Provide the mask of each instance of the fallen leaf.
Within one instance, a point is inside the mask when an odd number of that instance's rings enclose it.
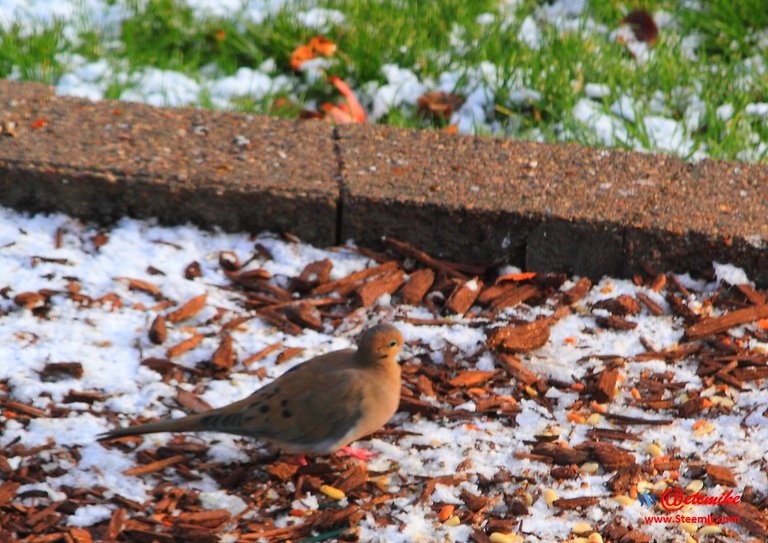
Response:
[[[422,95],[417,100],[417,111],[420,116],[436,119],[448,120],[457,109],[459,109],[464,102],[464,98],[458,95],[441,91],[429,91]]]
[[[654,45],[657,41],[659,32],[656,24],[651,14],[644,10],[637,10],[631,12],[624,17],[621,22],[630,26],[637,40],[647,43],[649,45]]]
[[[365,123],[367,119],[365,112],[354,93],[346,82],[336,76],[330,77],[330,82],[336,86],[339,91],[346,99],[346,103],[339,106],[327,103],[321,105],[321,109],[338,124]]]
[[[295,70],[300,70],[303,63],[319,56],[332,57],[335,53],[337,48],[336,44],[327,38],[320,36],[312,38],[308,44],[297,47],[292,53],[290,60],[291,67]]]

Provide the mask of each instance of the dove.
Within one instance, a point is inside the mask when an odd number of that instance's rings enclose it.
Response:
[[[165,420],[118,429],[100,435],[99,440],[162,432],[222,432],[266,440],[288,453],[329,454],[343,449],[348,455],[357,456],[360,451],[345,446],[374,432],[388,422],[398,408],[401,388],[401,372],[397,357],[403,345],[402,334],[392,324],[378,324],[365,331],[358,342],[357,349],[343,349],[315,357],[297,366],[244,399],[220,408],[181,418]]]

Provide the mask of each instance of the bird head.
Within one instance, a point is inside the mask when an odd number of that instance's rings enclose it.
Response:
[[[358,356],[359,360],[370,361],[374,363],[380,363],[391,360],[396,362],[396,358],[403,345],[403,339],[402,335],[396,327],[390,324],[379,324],[365,331],[358,342]]]

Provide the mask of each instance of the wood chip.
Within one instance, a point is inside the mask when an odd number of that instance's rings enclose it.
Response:
[[[91,404],[95,402],[101,402],[105,401],[110,397],[106,394],[98,391],[82,391],[70,390],[63,399],[63,403],[74,403],[79,402]]]
[[[451,293],[445,304],[445,309],[451,313],[463,315],[471,308],[478,296],[483,286],[483,282],[477,277],[457,285]]]
[[[287,348],[280,353],[277,357],[275,363],[277,365],[281,364],[303,353],[305,349],[301,347],[295,347],[291,348]]]
[[[626,440],[639,442],[643,439],[637,434],[622,430],[618,430],[605,428],[595,428],[587,432],[586,436],[593,440],[613,440],[622,441]]]
[[[330,293],[348,286],[349,292],[353,291],[361,285],[363,281],[369,278],[387,272],[397,270],[397,264],[394,260],[383,264],[365,269],[351,274],[341,279],[322,284],[315,288],[310,292],[314,295],[321,295]]]
[[[697,415],[704,410],[709,402],[704,397],[696,397],[688,400],[679,406],[678,413],[679,417],[689,418]]]
[[[192,413],[199,413],[208,411],[212,409],[212,406],[199,397],[197,394],[177,387],[176,401],[182,406]]]
[[[409,274],[407,283],[402,288],[400,292],[401,296],[401,300],[403,304],[412,305],[418,305],[434,283],[435,275],[434,271],[428,268],[424,268],[415,271]]]
[[[281,341],[276,343],[272,344],[249,356],[243,360],[243,365],[247,367],[256,362],[266,357],[275,351],[279,350],[283,345]]]
[[[556,500],[551,504],[561,510],[570,510],[583,509],[591,506],[596,505],[600,502],[600,498],[595,496],[581,496],[583,497],[570,498],[566,499],[562,498]]]
[[[733,487],[738,485],[732,470],[729,467],[712,464],[706,464],[705,468],[707,475],[711,478],[713,483],[717,485],[721,485]]]
[[[741,292],[752,304],[757,306],[766,304],[767,300],[765,295],[761,293],[756,290],[751,286],[747,284],[739,284],[734,287]]]
[[[612,401],[616,394],[616,385],[619,374],[618,370],[613,369],[601,371],[592,389],[593,396],[598,403],[606,403]]]
[[[636,299],[628,295],[621,295],[617,297],[602,300],[593,304],[592,309],[600,309],[605,310],[615,316],[624,317],[628,315],[636,315],[640,313],[640,305]]]
[[[518,358],[508,353],[498,353],[498,359],[501,363],[503,368],[513,377],[525,385],[532,385],[538,381],[538,376],[530,370],[526,368]]]
[[[482,266],[460,263],[446,261],[435,258],[405,242],[397,240],[393,238],[387,238],[384,243],[404,256],[411,258],[429,267],[442,272],[450,276],[464,279],[468,279],[467,275],[481,276],[485,274],[486,267]]]
[[[14,303],[19,306],[30,310],[44,305],[46,301],[44,296],[36,292],[22,292],[13,297]]]
[[[21,485],[20,483],[13,481],[5,481],[0,487],[0,506],[3,506],[9,503],[15,496],[18,489]]]
[[[606,317],[599,316],[595,316],[595,321],[600,327],[618,330],[633,330],[639,325],[635,322],[627,320],[615,315],[611,315]]]
[[[265,471],[271,475],[282,481],[287,481],[293,478],[293,477],[297,472],[300,466],[296,463],[276,462],[275,463],[264,466]]]
[[[405,281],[405,273],[401,270],[394,270],[377,277],[371,278],[355,291],[358,298],[363,307],[371,307],[377,299],[386,294],[390,295],[395,293]]]
[[[184,277],[188,280],[193,280],[202,276],[201,268],[199,262],[193,261],[185,268],[184,273]]]
[[[575,479],[579,477],[579,469],[575,466],[558,466],[550,468],[550,476],[557,480],[568,480]]]
[[[639,417],[635,417],[610,413],[605,413],[604,416],[621,424],[636,425],[650,425],[654,426],[671,424],[675,421],[671,419],[647,419]]]
[[[153,321],[148,333],[148,336],[151,342],[158,345],[162,344],[167,338],[167,329],[164,317],[158,314]]]
[[[496,375],[495,371],[468,370],[459,373],[448,382],[451,386],[458,387],[473,387],[488,381]]]
[[[41,376],[49,376],[47,377],[56,376],[67,375],[76,379],[82,378],[84,371],[81,362],[57,362],[55,363],[47,363],[41,373]]]
[[[189,319],[200,313],[204,308],[206,303],[207,295],[205,294],[193,298],[188,301],[178,309],[167,314],[166,317],[168,321],[175,324]]]
[[[752,504],[743,502],[736,504],[724,504],[720,506],[727,515],[739,517],[739,524],[745,528],[752,534],[764,540],[768,537],[768,518],[765,512],[760,510]]]
[[[546,318],[529,323],[518,325],[512,325],[490,330],[490,336],[488,340],[488,346],[493,349],[499,348],[505,350],[516,352],[526,352],[537,349],[546,344],[549,339],[550,329],[552,323],[550,319]]]
[[[663,308],[648,296],[642,292],[638,292],[636,295],[638,301],[644,305],[653,316],[659,316],[663,314]]]
[[[169,359],[175,357],[195,348],[202,342],[205,337],[203,334],[195,334],[189,338],[173,346],[166,351],[166,355]]]
[[[298,277],[293,279],[294,288],[302,292],[306,292],[317,286],[328,282],[333,265],[331,260],[327,259],[323,259],[306,265]]]
[[[221,267],[226,270],[233,271],[240,270],[241,264],[237,255],[235,252],[226,250],[227,251],[219,251],[218,262]]]
[[[162,295],[158,286],[150,282],[138,279],[126,277],[115,277],[114,280],[125,282],[130,290],[143,292],[149,294],[157,299],[161,299]]]
[[[585,450],[578,450],[573,448],[561,446],[559,444],[548,442],[540,442],[535,445],[532,450],[532,454],[550,458],[556,464],[560,465],[583,464],[589,457],[589,452]]]
[[[41,417],[46,417],[47,415],[46,411],[17,401],[7,400],[9,401],[3,401],[4,406],[8,409],[34,418]]]
[[[136,476],[148,474],[164,470],[164,469],[186,461],[185,455],[176,455],[165,459],[159,460],[142,465],[123,471],[123,474],[127,476]]]
[[[527,302],[530,299],[540,295],[540,289],[536,286],[532,284],[523,284],[507,288],[503,293],[492,301],[491,308],[494,311],[500,311],[506,308],[514,307],[521,303]]]
[[[237,363],[237,357],[231,336],[227,334],[223,336],[219,345],[212,356],[211,361],[214,366],[220,370],[229,371]]]
[[[287,307],[286,315],[291,321],[301,326],[318,331],[323,331],[323,322],[321,313],[314,303],[305,302]]]
[[[216,510],[194,511],[182,511],[176,518],[176,523],[193,524],[213,528],[220,526],[229,520],[231,516],[230,512],[224,509],[214,509]]]
[[[670,306],[674,313],[683,318],[684,321],[688,324],[696,322],[699,318],[699,316],[689,308],[687,304],[679,297],[670,292],[669,291],[665,297],[667,302]]]
[[[564,301],[569,305],[573,304],[585,297],[593,285],[587,277],[583,277],[578,280],[574,286],[564,292]]]
[[[118,508],[113,511],[107,531],[107,537],[109,541],[117,541],[118,536],[122,533],[124,526],[126,515],[126,510],[122,508]]]
[[[585,449],[589,451],[591,457],[601,464],[605,470],[612,471],[635,464],[636,460],[635,455],[610,443],[593,441],[595,442],[586,442],[576,446],[577,450]]]
[[[726,331],[732,328],[753,322],[762,319],[768,318],[768,304],[757,306],[749,307],[733,311],[720,317],[705,319],[697,323],[687,327],[685,331],[685,336],[690,339],[699,339]]]

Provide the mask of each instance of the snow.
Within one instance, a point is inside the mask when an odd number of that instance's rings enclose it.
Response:
[[[336,26],[341,25],[345,22],[345,18],[344,14],[337,10],[318,8],[313,8],[305,12],[298,13],[296,17],[299,23],[307,27],[323,32],[327,32],[331,26]]]
[[[57,55],[65,71],[55,83],[57,94],[102,100],[108,90],[120,99],[166,106],[191,106],[210,103],[221,110],[241,107],[240,98],[247,98],[257,102],[279,94],[310,109],[317,105],[306,100],[305,93],[340,65],[340,58],[319,57],[306,61],[297,73],[276,74],[274,59],[269,59],[259,66],[241,66],[233,73],[224,73],[215,63],[189,74],[147,66],[133,69],[124,61],[88,61],[73,54]],[[514,135],[524,129],[523,137],[537,142],[546,138],[539,128],[526,127],[513,115],[504,114],[507,124],[495,107],[524,108],[543,102],[542,92],[529,68],[506,67],[502,61],[483,61],[474,65],[451,61],[451,55],[461,57],[476,47],[464,26],[454,23],[449,30],[450,53],[435,51],[434,57],[444,68],[434,79],[420,73],[420,66],[402,66],[390,61],[382,66],[379,76],[369,81],[349,81],[373,122],[381,120],[393,109],[403,109],[407,115],[415,115],[415,102],[425,91],[436,90],[463,95],[465,102],[450,120],[461,134],[488,133]],[[708,105],[700,98],[701,89],[695,90],[680,103],[666,105],[663,93],[650,91],[651,98],[640,99],[621,93],[621,88],[591,81],[584,86],[585,98],[600,101],[617,94],[610,113],[582,98],[574,106],[570,115],[581,125],[577,131],[556,124],[553,135],[566,141],[577,134],[588,143],[626,146],[639,151],[658,150],[697,160],[708,155],[707,146],[694,144],[693,136],[704,126]],[[577,33],[588,41],[593,34],[620,41],[630,52],[634,63],[649,62],[658,50],[636,39],[629,25],[605,27],[590,17],[585,0],[555,0],[541,5],[518,20],[519,0],[501,1],[497,12],[483,12],[476,17],[477,25],[489,27],[498,19],[503,29],[516,28],[519,43],[535,51],[544,46],[550,32]],[[119,44],[121,22],[134,14],[123,0],[112,5],[104,0],[0,0],[0,29],[17,23],[25,34],[54,20],[65,22],[65,35],[76,44],[79,30],[95,29],[107,39],[108,48]],[[291,11],[297,23],[319,34],[347,24],[344,12],[294,0],[190,0],[185,3],[197,19],[226,18],[240,25],[247,22],[261,23],[283,10]],[[767,119],[768,103],[756,102],[737,107],[733,104],[721,104],[717,109],[717,118],[725,122],[743,112],[743,119]],[[744,60],[733,85],[744,90],[754,87],[756,77],[767,72],[763,55],[757,54]],[[756,161],[768,153],[768,144],[755,132],[753,146],[738,153],[741,160]],[[652,15],[662,32],[675,32],[679,25],[676,13],[659,10]],[[700,35],[681,35],[680,48],[684,57],[696,60],[701,41]],[[756,33],[758,48],[768,40],[768,32]],[[12,69],[11,78],[20,78],[18,69]],[[498,96],[508,96],[497,105]],[[685,89],[672,89],[672,94]]]
[[[91,404],[68,404],[74,413],[65,418],[34,417],[26,427],[13,419],[1,418],[0,448],[19,440],[28,448],[52,442],[58,448],[77,448],[80,459],[76,463],[51,457],[66,473],[24,488],[39,488],[56,497],[63,486],[106,488],[106,498],[116,494],[142,503],[154,489],[153,477],[127,477],[121,473],[135,465],[133,454],[103,447],[94,437],[111,427],[101,415],[109,411],[131,416],[182,416],[184,411],[168,407],[163,400],[175,394],[173,383],[163,383],[160,375],[138,364],[143,357],[164,356],[164,348],[150,343],[145,333],[155,312],[144,309],[155,301],[146,294],[131,290],[116,276],[143,279],[157,284],[164,294],[180,302],[206,292],[207,308],[192,321],[202,334],[216,330],[206,323],[218,308],[235,315],[242,311],[236,293],[219,287],[227,283],[218,266],[218,252],[232,249],[243,262],[253,253],[254,240],[249,235],[202,231],[190,226],[166,227],[126,218],[107,231],[110,240],[96,252],[91,240],[99,230],[62,215],[23,215],[0,207],[0,276],[9,289],[0,301],[0,338],[8,364],[0,365],[0,380],[6,382],[12,399],[45,409],[73,388],[104,391],[108,399]],[[435,524],[430,502],[458,503],[461,490],[479,495],[475,473],[491,480],[501,467],[523,476],[546,476],[548,465],[517,456],[537,434],[554,430],[578,444],[591,426],[568,420],[568,407],[580,398],[575,392],[551,388],[547,394],[553,411],[524,396],[515,422],[477,416],[469,426],[462,420],[434,420],[398,413],[391,424],[410,433],[396,440],[372,438],[362,444],[380,455],[369,461],[368,470],[386,472],[398,465],[388,482],[393,492],[417,478],[461,474],[467,479],[458,485],[437,485],[429,502],[421,504],[408,492],[392,501],[391,512],[405,524],[379,527],[372,515],[360,522],[362,541],[467,541],[472,527]],[[639,325],[633,332],[596,328],[588,308],[598,300],[641,291],[665,308],[664,296],[624,280],[604,278],[577,305],[574,312],[555,323],[546,346],[519,357],[532,372],[569,382],[604,368],[603,356],[624,357],[623,375],[631,383],[644,372],[673,372],[675,380],[688,383],[686,390],[704,386],[692,360],[668,364],[660,360],[633,362],[631,357],[646,351],[640,337],[660,350],[676,346],[684,330],[678,317],[643,314],[628,317]],[[678,418],[670,425],[643,429],[641,443],[622,443],[643,461],[647,444],[656,443],[665,451],[678,447],[680,455],[732,466],[739,480],[764,488],[768,481],[760,467],[768,432],[763,391],[749,384],[743,391],[708,388],[701,393],[706,397],[726,396],[735,402],[734,412],[710,413],[711,433],[692,436],[693,419]],[[307,349],[301,356],[277,366],[274,353],[258,363],[266,372],[265,381],[237,366],[227,378],[203,382],[200,397],[215,407],[244,397],[309,357],[348,346],[364,325],[364,318],[334,331],[306,331],[298,336],[285,335],[255,317],[232,332],[239,359],[278,341]],[[418,308],[395,306],[385,308],[409,344],[402,358],[426,355],[437,365],[444,364],[443,350],[452,347],[458,363],[485,348],[486,332],[458,317],[451,326],[417,325],[399,319],[420,314]],[[296,276],[307,263],[326,257],[333,262],[333,279],[369,266],[370,260],[351,251],[328,251],[262,234],[255,237],[274,257],[252,263],[277,275]],[[16,308],[12,300],[17,293],[44,288],[63,291],[72,277],[78,278],[84,294],[95,297],[116,291],[124,301],[120,307],[104,306],[80,307],[56,295],[47,319],[36,318],[29,310]],[[536,498],[523,520],[533,543],[565,538],[581,516],[566,512],[554,522],[555,511]],[[169,472],[163,475],[175,484],[199,490],[200,504],[206,509],[225,509],[236,515],[246,510],[245,501],[223,489],[203,471],[199,481],[179,480]],[[209,444],[208,459],[212,462],[249,462],[249,450],[260,445],[234,436],[220,434],[199,436]],[[613,474],[598,472],[580,481],[560,481],[555,488],[560,497],[591,495],[606,497],[603,485]],[[85,371],[81,379],[41,380],[39,372],[47,362],[80,361]],[[109,520],[113,505],[81,506],[66,522],[73,526],[89,526]],[[617,514],[637,520],[645,511],[636,505],[624,509],[601,500],[601,507],[590,509],[588,519],[595,524],[603,514]],[[218,343],[209,337],[197,348],[174,360],[188,367],[211,356]],[[730,264],[714,263],[717,280],[737,285],[749,281],[742,270]],[[611,407],[627,415],[647,416],[647,412],[631,405],[624,386]],[[182,270],[193,260],[200,262],[202,278],[186,281]],[[148,435],[140,448],[160,447],[169,441],[168,434]],[[493,355],[485,351],[471,368],[494,369]],[[709,291],[716,287],[683,275],[679,279],[689,287]],[[189,336],[182,326],[170,326],[168,345]],[[316,510],[317,498],[311,494],[300,497],[301,509]],[[531,309],[519,305],[509,313],[520,320],[531,319]],[[66,259],[66,263],[39,261],[33,266],[31,255]],[[475,402],[467,401],[453,409],[474,412]],[[8,464],[16,469],[28,459],[10,456]],[[741,418],[749,411],[749,432],[739,425]],[[649,526],[644,529],[661,537],[664,527]],[[56,230],[63,232],[61,248],[54,247]],[[276,524],[287,525],[291,518],[280,512]],[[166,275],[148,275],[150,265],[163,271]],[[524,491],[512,481],[504,492]],[[768,352],[768,344],[756,343],[751,348]],[[613,427],[605,418],[598,426]],[[695,514],[707,514],[704,506]]]

